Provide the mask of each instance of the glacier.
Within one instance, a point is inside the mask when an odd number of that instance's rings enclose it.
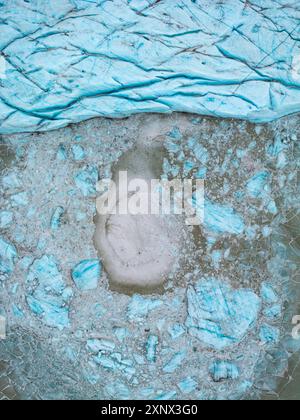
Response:
[[[178,111],[212,116],[241,118],[256,122],[265,122],[300,111],[300,4],[287,5],[284,0],[231,0],[216,2],[205,0],[96,0],[56,0],[49,2],[42,0],[23,1],[17,0],[1,0],[0,8],[0,134],[30,131],[46,131],[95,117],[122,117],[144,112],[167,113]]]

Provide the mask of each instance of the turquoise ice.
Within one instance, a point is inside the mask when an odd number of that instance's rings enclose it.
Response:
[[[79,289],[83,291],[92,290],[96,288],[101,275],[101,265],[98,259],[91,259],[89,260],[84,260],[77,264],[72,271],[72,276],[73,280],[77,287]]]
[[[27,277],[27,286],[28,290],[26,298],[27,303],[31,311],[40,318],[43,323],[51,327],[54,327],[62,330],[70,325],[69,316],[69,305],[73,294],[71,289],[67,287],[61,273],[58,268],[56,260],[51,256],[44,255],[42,258],[35,260],[29,269]]]
[[[187,292],[188,306],[188,315],[186,321],[186,325],[190,334],[198,339],[204,344],[211,348],[220,349],[226,348],[239,343],[243,340],[251,328],[255,326],[260,308],[260,299],[253,291],[246,289],[233,290],[226,282],[212,278],[208,280],[204,278],[198,282],[195,288],[190,286]]]
[[[265,0],[261,9],[261,0],[253,0],[250,5],[240,0],[229,0],[221,2],[183,0],[179,1],[170,0],[141,2],[121,0],[94,2],[87,0],[64,0],[48,3],[33,1],[3,0],[0,4],[1,15],[0,48],[5,58],[5,72],[1,80],[0,103],[1,134],[19,131],[49,130],[97,116],[119,117],[142,112],[155,112],[168,113],[172,111],[191,112],[214,116],[242,118],[259,122],[271,120],[300,110],[299,8],[293,7],[283,7],[282,1]]]
[[[216,360],[210,367],[210,372],[212,377],[215,382],[218,382],[224,380],[233,379],[237,379],[239,376],[239,370],[237,366],[233,363],[228,361]]]
[[[7,275],[11,274],[14,269],[14,268],[16,261],[18,255],[15,246],[6,240],[4,238],[0,237],[0,280],[2,275]]]

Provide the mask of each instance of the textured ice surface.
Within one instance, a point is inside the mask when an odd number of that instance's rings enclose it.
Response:
[[[210,368],[210,372],[212,376],[214,381],[218,382],[223,380],[232,379],[237,379],[239,376],[239,371],[235,364],[232,363],[227,361],[215,361]]]
[[[81,262],[72,270],[72,277],[77,287],[81,290],[89,290],[96,289],[98,284],[99,279],[101,274],[101,266],[98,260],[86,260]]]
[[[17,256],[17,251],[14,245],[8,242],[4,239],[0,237],[0,280],[4,274],[11,274],[14,268],[15,263]]]
[[[136,116],[123,120],[98,119],[39,135],[23,134],[2,137],[0,151],[1,212],[10,212],[13,221],[1,227],[1,259],[14,271],[4,273],[0,283],[0,312],[6,317],[7,339],[0,342],[0,394],[12,399],[17,391],[20,398],[155,399],[237,399],[261,396],[263,392],[285,395],[286,387],[292,386],[299,359],[299,342],[291,339],[291,321],[299,295],[299,287],[291,288],[299,283],[299,233],[297,171],[299,163],[299,115],[263,125],[206,118],[193,115],[174,114],[170,116]],[[142,140],[150,141],[155,138],[163,144],[163,174],[166,178],[174,173],[191,177],[205,176],[206,201],[213,206],[209,224],[189,229],[181,262],[160,291],[142,296],[131,289],[126,293],[112,288],[105,267],[98,271],[99,258],[93,240],[95,229],[96,180],[111,176],[111,168],[117,160]],[[261,194],[253,196],[248,191],[249,180],[261,173],[269,173]],[[28,205],[15,204],[14,195],[26,192]],[[80,145],[85,154],[82,160],[76,159],[74,145]],[[78,285],[92,284],[95,288],[87,290],[77,287],[73,276],[75,268]],[[269,202],[276,203],[277,213],[270,212]],[[192,291],[192,300],[187,299],[187,290]]]
[[[203,279],[194,288],[190,287],[187,292],[188,304],[188,315],[186,323],[190,334],[196,337],[201,341],[216,349],[221,349],[240,342],[245,336],[250,328],[254,327],[257,320],[258,314],[260,307],[260,300],[252,291],[244,289],[233,291],[223,280],[209,279]]]
[[[61,329],[66,328],[69,324],[69,315],[68,304],[73,294],[72,289],[66,287],[65,283],[54,258],[46,255],[39,259],[34,261],[29,270],[27,281],[29,291],[26,299],[31,311],[43,321],[47,325]]]
[[[235,117],[258,121],[267,121],[300,110],[299,27],[300,9],[296,1],[289,4],[282,0],[254,0],[250,1],[228,0],[222,2],[203,0],[155,0],[139,1],[121,0],[92,2],[88,0],[32,1],[2,0],[0,4],[1,23],[0,38],[0,50],[6,63],[0,91],[0,133],[23,131],[48,130],[97,116],[119,117],[142,112],[154,112],[167,113],[173,111],[191,112],[215,116]],[[76,159],[83,159],[84,153],[77,145],[73,152]]]

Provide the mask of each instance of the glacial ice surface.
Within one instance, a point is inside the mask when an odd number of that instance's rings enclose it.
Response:
[[[286,0],[263,0],[214,2],[207,0],[154,0],[140,1],[132,0],[96,1],[82,0],[38,1],[1,0],[0,46],[2,65],[0,72],[0,133],[46,130],[61,127],[97,116],[118,117],[144,112],[168,113],[174,111],[191,112],[205,115],[242,118],[257,122],[268,121],[300,110],[300,24],[300,8],[296,1],[285,7]],[[81,159],[85,153],[77,146],[73,151],[76,158]]]

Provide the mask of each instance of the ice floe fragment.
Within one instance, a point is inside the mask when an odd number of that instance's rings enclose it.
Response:
[[[264,302],[265,302],[268,304],[272,304],[277,303],[279,299],[277,294],[271,284],[267,282],[264,282],[261,287],[261,296]]]
[[[12,206],[17,207],[23,206],[27,206],[29,204],[29,200],[27,192],[21,192],[16,194],[15,194],[11,196],[11,200]]]
[[[12,273],[13,272],[17,257],[18,256],[17,251],[14,245],[10,243],[1,237],[0,238],[0,280],[2,275],[8,275]]]
[[[185,327],[180,324],[175,324],[168,328],[168,331],[172,339],[176,339],[183,335],[185,332]]]
[[[239,376],[239,369],[234,363],[227,361],[216,360],[210,367],[210,373],[212,377],[215,382],[219,382],[223,380],[233,379],[237,379]]]
[[[251,197],[256,198],[260,198],[264,195],[266,191],[265,191],[269,178],[269,173],[266,171],[261,171],[263,172],[259,172],[256,174],[247,182],[246,187],[248,193]]]
[[[181,366],[186,356],[186,351],[184,350],[177,352],[165,365],[163,368],[163,372],[166,373],[171,373],[175,372],[175,370]]]
[[[61,220],[63,216],[64,212],[64,208],[60,206],[54,210],[54,211],[52,216],[50,225],[52,230],[56,230],[60,228],[61,226]]]
[[[89,351],[96,354],[100,352],[101,351],[107,351],[112,352],[115,348],[115,343],[109,340],[103,339],[89,339],[87,342],[86,346]]]
[[[129,319],[134,321],[135,320],[139,321],[147,316],[149,312],[161,306],[162,305],[162,301],[158,299],[147,298],[140,295],[136,294],[131,299],[127,309],[127,315]]]
[[[101,274],[101,265],[98,259],[90,259],[88,260],[84,260],[77,264],[72,271],[72,276],[73,280],[77,287],[79,289],[83,291],[92,290],[97,288],[98,284]]]
[[[188,315],[186,321],[186,325],[190,334],[198,339],[210,347],[220,349],[239,343],[256,323],[257,318],[260,307],[260,299],[253,291],[246,289],[233,290],[226,282],[212,278],[208,280],[204,279],[199,281],[195,288],[190,286],[187,292],[188,306]]]
[[[58,160],[63,161],[65,161],[67,158],[67,152],[66,148],[62,145],[60,145],[58,149],[57,154],[56,156]]]
[[[41,259],[36,259],[30,267],[27,277],[28,292],[26,299],[28,305],[32,312],[40,318],[42,322],[51,327],[55,327],[61,330],[69,326],[69,310],[68,306],[72,296],[66,287],[64,280],[57,266],[57,263],[53,256],[44,255]],[[67,293],[63,292],[67,289]]]
[[[86,155],[84,150],[82,146],[77,144],[76,144],[72,146],[72,149],[74,160],[79,161],[84,159]]]
[[[276,327],[267,324],[263,324],[260,329],[260,333],[259,334],[262,344],[275,344],[279,341],[280,335],[280,330]]]
[[[271,321],[273,321],[280,318],[282,313],[282,307],[280,304],[276,304],[274,305],[264,309],[263,313],[265,317],[269,319]]]
[[[13,220],[13,213],[10,211],[1,211],[0,214],[0,229],[4,229],[10,226]]]
[[[88,167],[78,172],[78,173],[75,177],[75,182],[77,186],[81,191],[84,196],[90,196],[95,195],[96,191],[96,184],[98,180],[98,172],[97,168],[93,167]]]
[[[198,384],[194,379],[190,377],[186,377],[177,384],[180,390],[183,394],[188,394],[196,390]]]
[[[219,233],[239,234],[243,233],[245,227],[244,222],[242,216],[237,213],[234,209],[230,207],[209,202],[210,201],[206,200],[204,208],[204,224],[206,228],[214,232]]]
[[[158,337],[155,335],[149,335],[149,336],[146,343],[146,357],[149,362],[154,363],[156,360],[156,356],[158,341]]]

